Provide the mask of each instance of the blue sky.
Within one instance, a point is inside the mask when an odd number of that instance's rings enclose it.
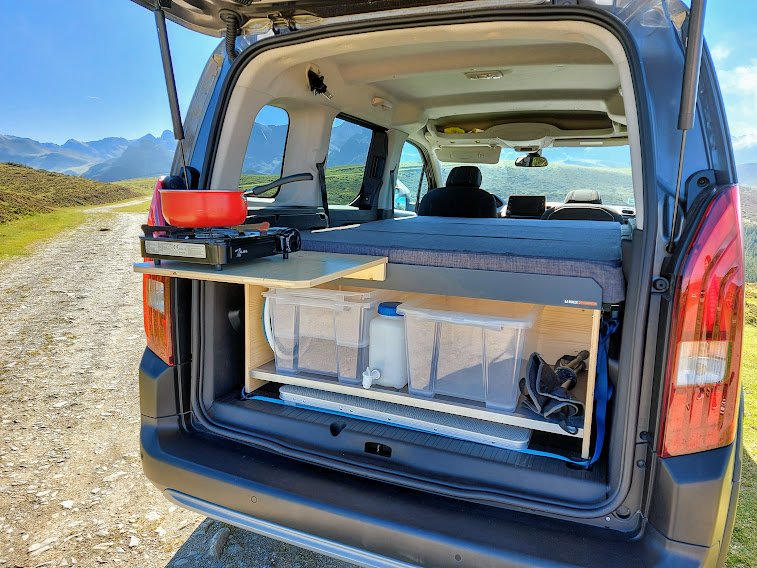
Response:
[[[128,0],[39,0],[24,2],[6,0],[2,5],[2,31],[0,38],[0,133],[59,143],[71,138],[93,140],[108,136],[139,137],[148,132],[158,135],[171,124],[163,79],[153,14]],[[750,149],[757,152],[757,0],[738,2],[714,0],[707,3],[706,35],[717,66],[737,155]],[[219,40],[188,31],[169,22],[169,31],[180,101],[185,110],[205,62]]]
[[[153,13],[127,0],[37,0],[33,2],[1,1],[0,30],[0,133],[60,143],[72,138],[88,141],[110,136],[137,138],[149,132],[157,135],[171,126]],[[180,101],[186,110],[205,62],[220,40],[191,32],[169,22],[169,34]]]
[[[733,140],[737,162],[756,161],[757,149],[757,1],[749,0],[738,2],[731,0],[715,0],[707,3],[707,10],[705,22],[705,35],[716,66]]]

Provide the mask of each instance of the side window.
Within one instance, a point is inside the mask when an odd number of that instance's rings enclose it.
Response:
[[[411,143],[405,142],[401,154],[394,194],[394,206],[395,210],[415,211],[416,207],[416,201],[419,196],[419,188],[421,198],[428,190],[428,184],[424,169],[423,158],[418,148]]]
[[[277,107],[265,106],[259,112],[254,122],[245,154],[238,188],[245,190],[268,183],[281,177],[289,125],[289,117],[286,111]],[[274,188],[260,197],[274,197],[279,189]]]
[[[349,205],[360,192],[362,184],[373,133],[371,129],[337,118],[333,122],[325,171],[327,200],[329,205]]]

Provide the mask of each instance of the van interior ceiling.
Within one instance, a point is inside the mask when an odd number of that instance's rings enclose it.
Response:
[[[460,152],[496,147],[527,151],[533,148],[629,145],[633,172],[636,227],[643,228],[640,149],[633,84],[624,51],[614,36],[596,25],[580,22],[542,22],[538,25],[515,22],[494,22],[385,31],[318,40],[318,60],[312,60],[313,42],[262,52],[241,71],[224,117],[210,189],[236,187],[252,125],[258,111],[266,105],[284,107],[291,119],[282,176],[302,172],[306,166],[316,175],[315,165],[325,160],[328,151],[330,127],[336,115],[347,115],[389,130],[391,143],[386,173],[396,168],[404,140],[410,140],[433,155],[438,150],[455,148]],[[276,205],[301,204],[308,193],[314,206],[322,203],[316,181],[291,185],[276,197]],[[312,93],[308,76],[311,70],[324,77],[331,98]],[[473,134],[444,134],[445,127],[453,125],[477,131]],[[431,163],[438,185],[445,183],[435,159]],[[496,78],[478,78],[491,70]],[[390,175],[383,178],[388,189]]]
[[[237,188],[253,123],[266,105],[286,110],[289,121],[281,177],[310,172],[312,179],[288,184],[272,198],[249,199],[254,207],[325,207],[318,166],[327,161],[332,125],[337,118],[353,119],[387,134],[377,209],[392,212],[397,170],[405,143],[410,141],[426,158],[431,187],[481,185],[472,170],[456,168],[446,176],[445,163],[497,165],[501,152],[515,151],[536,160],[546,148],[628,147],[632,197],[621,211],[604,207],[613,223],[596,223],[597,217],[559,217],[560,204],[544,202],[545,188],[533,187],[542,200],[498,202],[496,216],[513,218],[498,226],[495,219],[448,220],[421,216],[395,217],[350,227],[303,232],[303,250],[388,257],[386,279],[373,281],[347,277],[315,288],[309,295],[248,284],[195,282],[192,307],[203,333],[213,344],[196,343],[202,353],[193,364],[193,405],[207,428],[305,459],[458,496],[472,492],[487,503],[514,498],[586,506],[607,499],[612,468],[591,454],[606,409],[592,422],[594,373],[607,331],[601,321],[621,316],[629,265],[621,262],[628,254],[633,230],[643,230],[640,137],[631,71],[620,43],[609,31],[585,22],[559,21],[533,23],[508,21],[433,26],[326,38],[260,52],[240,71],[222,121],[209,189]],[[381,388],[352,391],[341,383],[360,385],[359,367],[334,382],[283,380],[282,369],[297,370],[279,358],[276,327],[257,331],[269,308],[284,313],[284,306],[297,305],[299,333],[304,335],[305,311],[323,302],[322,294],[336,291],[342,308],[374,311],[380,300],[407,302],[404,317],[434,318],[452,308],[465,310],[484,327],[503,324],[525,359],[533,351],[545,356],[541,366],[571,362],[563,355],[585,353],[576,365],[590,382],[583,385],[577,406],[586,405],[588,419],[580,423],[539,423],[524,441],[517,438],[535,423],[500,399],[463,406],[453,400],[465,393],[440,390],[432,401],[423,390],[383,395]],[[349,392],[370,398],[370,412],[387,414],[387,403],[409,404],[415,414],[396,425],[355,420],[345,408],[355,402]],[[475,437],[439,447],[432,432],[418,427],[430,414],[445,415],[441,428],[466,430],[496,446],[481,453]],[[514,454],[478,424],[489,420],[513,427],[511,444],[528,444],[533,453]],[[589,212],[602,210],[601,197],[583,187],[573,187],[564,200]],[[347,415],[339,420],[283,404],[267,404],[273,399],[310,405],[313,397]],[[513,297],[497,297],[502,286],[467,279],[465,271],[497,271]],[[592,467],[572,467],[539,454],[556,448]],[[545,241],[574,264],[567,268],[539,252]],[[517,317],[490,322],[485,309],[510,309]],[[220,347],[235,346],[235,357],[219,359]],[[498,404],[515,419],[500,420],[493,409]],[[619,381],[617,364],[609,364],[610,382]],[[590,301],[562,299],[567,289]],[[476,238],[475,252],[460,247]],[[528,397],[528,385],[520,385],[520,395]],[[617,358],[617,333],[610,356]],[[310,369],[329,363],[323,356]],[[553,300],[537,296],[550,289]],[[364,444],[367,431],[376,443]],[[514,214],[535,208],[538,214]]]

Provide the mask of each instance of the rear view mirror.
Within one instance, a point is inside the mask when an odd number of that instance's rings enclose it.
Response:
[[[518,157],[515,162],[515,166],[522,167],[544,167],[548,165],[547,159],[537,154],[533,153],[529,153],[528,155]]]

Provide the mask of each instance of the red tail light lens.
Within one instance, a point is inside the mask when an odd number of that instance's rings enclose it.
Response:
[[[173,347],[171,307],[170,278],[162,276],[144,275],[143,287],[144,309],[144,322],[148,348],[161,358],[167,365],[173,365],[174,356]]]
[[[738,186],[733,186],[718,194],[707,210],[688,252],[675,298],[663,419],[658,452],[661,457],[682,455],[726,446],[734,441],[740,392],[739,380],[743,329],[744,280],[742,230]]]

